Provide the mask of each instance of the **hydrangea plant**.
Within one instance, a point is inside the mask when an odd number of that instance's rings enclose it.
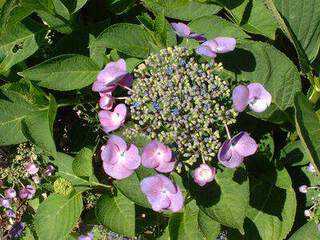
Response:
[[[320,16],[320,2],[315,0],[213,1],[187,0],[127,0],[93,1],[81,0],[13,1],[0,1],[0,239],[78,239],[82,240],[105,239],[166,239],[171,240],[200,239],[252,239],[271,240],[320,239],[319,158],[319,111],[320,85],[319,76]]]

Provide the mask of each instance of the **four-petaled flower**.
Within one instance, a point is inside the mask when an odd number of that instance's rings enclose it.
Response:
[[[125,60],[124,59],[120,59],[117,61],[108,63],[102,71],[98,74],[97,78],[92,87],[92,90],[96,92],[108,92],[114,90],[117,85],[117,84],[121,84],[126,85],[130,82],[131,82],[132,77],[127,73],[127,69]]]
[[[170,210],[173,212],[177,212],[182,209],[184,200],[183,195],[179,187],[174,185],[169,178],[163,175],[159,174],[158,175],[147,177],[142,180],[140,184],[141,190],[146,196],[154,211]]]
[[[171,25],[174,31],[179,37],[186,38],[191,38],[196,40],[200,42],[202,42],[206,40],[203,34],[199,34],[191,32],[191,30],[189,26],[183,23],[171,23]]]
[[[258,83],[251,83],[246,86],[244,85],[240,85],[235,88],[234,88],[232,96],[234,107],[236,111],[241,112],[245,110],[248,105],[251,110],[255,112],[262,112],[266,110],[268,106],[270,106],[272,99],[272,97],[270,93],[264,88],[262,84]]]
[[[7,199],[11,199],[16,197],[16,192],[13,188],[9,188],[4,191],[5,196]]]
[[[39,166],[36,164],[31,162],[26,165],[26,169],[27,173],[31,175],[35,175],[39,170]]]
[[[198,168],[197,167],[193,173],[193,178],[196,183],[200,186],[203,186],[210,182],[214,180],[216,172],[216,169],[206,164],[201,164]]]
[[[171,149],[162,143],[156,140],[153,140],[144,147],[142,157],[142,165],[147,168],[154,168],[158,171],[163,173],[167,173],[171,172],[174,168],[175,164],[175,160],[172,153]]]
[[[141,162],[141,158],[139,154],[138,148],[133,144],[127,146],[126,142],[121,138],[113,134],[109,139],[106,145],[102,146],[101,151],[101,158],[103,162],[103,167],[105,172],[110,176],[116,179],[123,179],[129,177],[134,171],[136,169],[140,166]]]
[[[33,198],[34,194],[35,194],[36,190],[32,185],[28,185],[24,187],[19,190],[19,197],[22,199],[29,199]]]
[[[127,113],[127,109],[125,105],[126,104],[118,104],[114,109],[113,111],[105,110],[101,110],[98,114],[101,125],[103,129],[106,133],[108,133],[112,131],[117,129],[124,124]]]
[[[243,161],[244,157],[247,157],[254,154],[257,150],[258,146],[254,139],[250,137],[248,133],[244,132],[241,132],[236,135],[230,139],[229,139],[224,142],[219,150],[218,155],[218,159],[221,164],[228,168],[235,168],[239,166]]]
[[[218,37],[211,40],[209,40],[201,44],[196,50],[196,51],[198,54],[212,58],[214,58],[218,55],[217,54],[230,52],[234,50],[236,45],[236,41],[234,38],[226,37]]]

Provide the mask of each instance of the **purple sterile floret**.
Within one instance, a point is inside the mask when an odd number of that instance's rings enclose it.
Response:
[[[203,42],[196,50],[196,52],[200,55],[206,56],[212,58],[214,58],[219,54],[230,52],[234,50],[236,46],[236,39],[228,37],[219,37]]]
[[[85,235],[80,235],[78,239],[79,240],[93,240],[94,238],[94,237],[93,233],[89,233]]]
[[[29,199],[33,198],[34,194],[35,194],[36,190],[32,185],[28,185],[24,187],[19,190],[19,197],[22,199]]]
[[[218,155],[218,159],[221,164],[228,168],[235,168],[239,166],[243,162],[244,158],[254,154],[257,150],[258,146],[254,139],[250,137],[251,136],[247,133],[245,132],[241,132],[236,135],[230,139],[229,139],[224,142],[219,150]]]
[[[127,108],[125,104],[118,104],[114,109],[113,111],[105,110],[100,111],[98,114],[101,125],[103,129],[106,133],[108,133],[117,129],[124,124],[127,113]]]
[[[262,84],[258,83],[252,83],[246,86],[244,85],[240,85],[236,87],[233,91],[232,97],[233,101],[233,104],[236,111],[241,112],[245,110],[248,105],[250,109],[255,112],[262,112],[266,110],[270,105],[272,101],[272,97],[270,93],[266,90]]]
[[[203,186],[210,182],[214,180],[216,172],[216,169],[206,164],[201,164],[198,168],[197,167],[193,173],[193,178],[196,183],[200,186]]]
[[[142,157],[142,165],[147,168],[154,168],[158,171],[163,173],[167,173],[171,172],[174,168],[175,164],[175,159],[170,148],[162,143],[156,140],[153,140],[144,147]]]
[[[183,195],[179,187],[173,184],[169,178],[163,175],[159,174],[158,175],[147,177],[142,180],[140,184],[140,187],[142,191],[146,196],[154,211],[171,210],[172,212],[176,212],[180,211],[183,207],[183,201],[184,203]]]
[[[17,238],[21,236],[22,236],[23,231],[25,227],[25,224],[21,222],[18,222],[14,224],[9,231],[9,236],[12,238]]]
[[[13,188],[9,188],[4,191],[5,196],[7,199],[11,199],[16,197],[16,192]]]
[[[36,164],[32,162],[29,162],[26,166],[26,170],[28,174],[33,175],[35,175],[39,170],[39,166]]]
[[[113,134],[109,139],[106,145],[102,146],[101,151],[101,159],[102,157],[104,171],[110,176],[116,179],[123,179],[130,176],[134,171],[136,169],[140,166],[141,162],[141,158],[139,154],[138,148],[133,144],[127,146],[126,142],[121,138]]]
[[[183,23],[171,23],[171,25],[174,31],[179,37],[186,38],[191,38],[196,40],[200,42],[202,42],[206,40],[203,34],[199,34],[191,32],[191,30],[189,26]]]
[[[10,206],[10,200],[5,198],[0,198],[0,206],[4,207],[5,208],[9,208]]]

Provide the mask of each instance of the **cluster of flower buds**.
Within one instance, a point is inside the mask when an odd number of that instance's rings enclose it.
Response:
[[[304,213],[305,217],[306,217],[311,220],[311,219],[315,221],[316,225],[317,223],[320,229],[320,211],[319,213],[320,207],[320,186],[318,185],[313,186],[301,185],[298,190],[302,193],[305,194],[310,194],[311,198],[311,206],[309,206],[309,208],[304,210]],[[317,174],[315,169],[311,162],[310,162],[307,168],[307,170],[311,173],[316,175]]]
[[[119,136],[112,135],[105,145],[101,147],[101,157],[105,173],[118,180],[129,177],[141,164],[146,168],[155,169],[159,174],[144,178],[140,184],[141,190],[146,196],[154,211],[170,210],[177,213],[183,206],[183,195],[179,187],[174,184],[165,174],[169,174],[179,165],[184,163],[190,166],[202,159],[202,164],[193,170],[193,180],[201,187],[214,180],[217,170],[209,164],[217,154],[219,163],[228,168],[236,168],[243,162],[244,158],[254,154],[257,150],[258,146],[254,139],[246,132],[241,132],[231,137],[228,126],[236,122],[237,115],[248,107],[254,112],[264,112],[271,103],[272,98],[270,93],[259,83],[253,83],[246,85],[233,86],[231,81],[224,79],[222,64],[217,64],[213,62],[204,63],[191,51],[182,47],[162,49],[159,54],[151,54],[134,72],[136,80],[131,89],[122,82],[130,77],[130,87],[133,79],[126,71],[126,62],[122,59],[110,63],[100,72],[92,89],[100,93],[101,98],[100,105],[104,110],[99,112],[99,117],[103,130],[107,133],[114,131],[124,124],[127,114],[127,107],[123,104],[118,104],[112,111],[114,100],[112,93],[118,84],[129,90],[126,104],[130,105],[131,119],[135,121],[134,132],[141,131],[152,139],[144,148],[141,157],[138,148],[133,144],[129,145]],[[173,23],[172,27],[179,37],[192,38],[204,42],[196,49],[196,53],[213,59],[219,54],[234,51],[236,44],[236,39],[227,37],[219,37],[206,41],[202,34],[193,33],[189,27],[182,23]],[[173,146],[179,155],[179,163],[176,159],[175,155],[167,145]],[[219,142],[222,137],[227,138],[223,143]]]
[[[1,167],[1,179],[2,177],[0,188],[0,211],[4,211],[8,220],[8,224],[12,225],[9,231],[9,235],[13,237],[20,236],[22,231],[24,228],[24,223],[20,223],[21,213],[17,211],[26,200],[31,199],[35,196],[37,184],[44,178],[52,175],[55,169],[52,164],[45,166],[37,154],[34,146],[25,143],[18,146],[16,153],[12,156],[8,157],[6,166]]]

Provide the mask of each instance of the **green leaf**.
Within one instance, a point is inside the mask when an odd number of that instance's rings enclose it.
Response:
[[[250,206],[247,210],[247,215],[248,217],[245,222],[245,235],[244,239],[258,239],[279,240],[285,239],[287,235],[290,231],[293,225],[297,205],[296,200],[295,193],[291,186],[291,180],[289,175],[285,169],[275,172],[273,171],[265,174],[261,177],[250,177]]]
[[[67,20],[70,20],[70,14],[68,8],[59,0],[52,0],[53,6],[54,4],[55,11],[57,14],[61,16]]]
[[[168,17],[181,20],[186,20],[186,21],[195,19],[203,16],[210,15],[214,14],[221,10],[221,7],[215,4],[209,3],[203,3],[191,0],[156,0],[158,1],[150,0],[143,0],[146,7],[151,10],[154,14],[158,15],[164,12],[165,16]]]
[[[67,8],[71,14],[73,14],[80,10],[86,3],[89,0],[62,0],[63,3]]]
[[[302,166],[307,165],[310,161],[308,157],[306,156],[304,148],[301,141],[299,140],[292,143],[288,143],[281,151],[280,160],[284,165],[293,166]]]
[[[216,239],[220,233],[222,229],[220,223],[219,223],[215,221],[203,212],[204,211],[199,210],[198,217],[198,223],[200,230],[202,233],[205,239]]]
[[[290,240],[311,240],[320,239],[320,233],[315,223],[311,221],[312,222],[308,222],[305,224],[294,233],[289,239]]]
[[[89,148],[82,148],[78,154],[76,156],[73,161],[72,166],[73,171],[76,175],[82,177],[86,177],[84,176],[90,177],[93,173],[92,161],[93,153]]]
[[[30,117],[40,115],[44,117],[45,113],[47,117],[45,120],[48,125],[46,126],[49,130],[50,128],[48,116],[55,112],[48,102],[43,93],[38,91],[29,83],[17,82],[19,83],[9,84],[3,85],[0,89],[0,112],[3,114],[0,114],[0,145],[6,145],[17,144],[23,142],[27,140],[24,135],[22,131],[22,120],[26,119]],[[36,131],[41,131],[39,127]],[[49,148],[53,149],[52,144]]]
[[[103,195],[98,201],[96,208],[96,215],[99,221],[114,232],[121,234],[128,237],[135,237],[135,208],[134,203],[129,200],[119,192],[118,192],[117,196],[112,197],[107,194]]]
[[[238,24],[246,31],[251,33],[263,35],[271,39],[275,39],[275,33],[277,28],[277,24],[272,15],[261,0],[246,0],[243,4],[236,8],[231,11],[234,17],[238,20]]]
[[[184,208],[183,212],[179,213],[174,213],[170,218],[169,225],[170,239],[179,240],[192,240],[196,239],[198,240],[203,239],[203,236],[199,228],[198,223],[198,214],[199,210],[194,201],[193,201],[188,204]]]
[[[238,45],[237,49],[233,52],[225,55],[220,58],[224,64],[225,69],[233,71],[238,81],[249,82],[258,82],[264,85],[267,90],[272,94],[272,104],[264,113],[252,114],[257,117],[277,123],[281,123],[291,119],[286,110],[294,105],[294,97],[295,93],[301,91],[300,75],[295,65],[282,53],[272,46],[268,44],[260,42],[247,41],[243,40]],[[286,117],[284,120],[282,116]]]
[[[311,161],[319,173],[320,165],[320,137],[319,139],[320,127],[319,118],[313,110],[312,105],[308,101],[306,97],[301,93],[297,93],[295,97],[295,116],[296,128],[304,149],[307,156]]]
[[[52,118],[51,120],[53,123],[57,110],[57,106],[54,98],[50,95],[50,101],[49,108],[42,111],[38,111],[31,114],[22,120],[22,129],[24,134],[26,138],[34,144],[39,147],[50,155],[54,157],[56,156],[56,148],[52,132],[52,125],[49,119]]]
[[[196,195],[197,203],[202,211],[214,220],[218,222],[223,225],[234,228],[238,229],[240,232],[244,232],[243,226],[244,220],[246,216],[246,210],[249,203],[249,181],[247,180],[246,171],[241,167],[237,169],[226,169],[222,172],[218,172],[216,176],[215,182],[199,190]]]
[[[220,36],[226,36],[233,37],[237,39],[242,39],[250,37],[241,29],[241,28],[234,24],[228,21],[227,21],[220,17],[216,16],[212,15],[214,16],[207,16],[199,18],[196,19],[192,21],[189,25],[193,32],[204,34],[207,39],[211,39]]]
[[[9,28],[1,35],[0,42],[0,72],[4,72],[10,69],[14,65],[24,60],[29,57],[33,54],[38,50],[40,45],[43,41],[46,33],[46,29],[34,21],[29,19],[23,21],[23,23],[18,23]]]
[[[65,239],[69,234],[78,221],[83,208],[81,192],[73,195],[69,198],[61,195],[55,194],[51,194],[44,202],[40,204],[35,216],[34,223],[38,238],[41,240],[43,239],[58,240]]]
[[[104,47],[108,48],[115,49],[130,56],[141,58],[146,58],[150,51],[151,47],[149,43],[151,38],[150,34],[144,28],[140,26],[135,24],[125,23],[119,23],[113,25],[109,27],[99,35],[95,42],[89,47]]]
[[[159,15],[158,15],[155,20],[154,23],[154,28],[157,34],[157,35],[160,39],[160,41],[165,48],[167,41],[167,33],[169,29],[169,27],[164,15],[164,13],[163,13]]]
[[[318,53],[320,46],[320,14],[319,16],[320,8],[320,2],[317,0],[292,0],[288,1],[284,0],[275,0],[274,2],[279,12],[284,19],[287,25],[295,36],[295,37],[306,54],[311,63],[316,57]]]
[[[80,89],[89,85],[94,82],[99,71],[99,67],[89,58],[85,56],[73,54],[69,54],[65,55],[62,55],[48,60],[44,62],[25,70],[20,74],[26,78],[37,82],[38,85],[47,88],[55,90],[63,91],[67,91],[71,90]]]
[[[140,183],[143,178],[154,175],[157,173],[152,169],[147,169],[141,166],[131,175],[131,176],[125,179],[121,180],[114,181],[114,185],[128,198],[132,201],[141,206],[148,208],[150,208],[150,205],[146,197],[142,192],[140,188]]]

